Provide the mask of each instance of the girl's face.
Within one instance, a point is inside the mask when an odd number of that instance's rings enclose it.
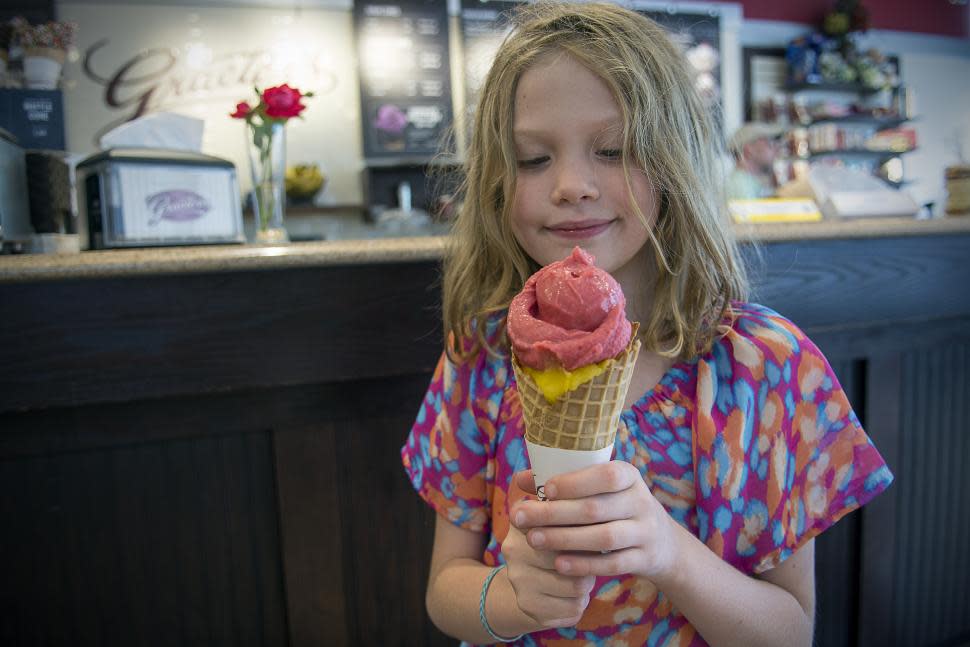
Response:
[[[624,269],[632,271],[639,253],[648,239],[648,230],[636,215],[621,163],[622,141],[622,115],[607,85],[596,75],[569,55],[554,52],[541,58],[521,75],[515,95],[513,133],[518,163],[516,184],[511,209],[511,227],[520,245],[541,266],[565,258],[576,244],[595,256],[597,265],[620,279]],[[652,182],[642,171],[631,169],[632,195],[652,228],[657,216],[658,202]]]

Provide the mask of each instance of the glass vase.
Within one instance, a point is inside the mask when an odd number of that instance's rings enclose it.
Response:
[[[253,194],[252,204],[255,218],[255,243],[276,244],[290,242],[284,225],[285,213],[285,175],[286,159],[285,128],[283,123],[265,123],[260,125],[250,124],[247,129],[249,162],[252,174]]]

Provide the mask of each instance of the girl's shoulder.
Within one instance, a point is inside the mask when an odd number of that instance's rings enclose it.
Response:
[[[764,387],[773,390],[788,388],[787,383],[793,376],[802,377],[806,374],[831,376],[832,370],[823,354],[799,327],[786,317],[763,305],[746,302],[734,302],[720,329],[720,334],[709,351],[698,358],[698,365],[704,365],[706,373],[714,378],[708,384],[718,392],[739,387],[742,382],[757,391]]]
[[[457,347],[461,349],[461,356],[448,358],[459,364],[471,369],[508,362],[510,358],[505,332],[506,311],[500,311],[470,321],[468,332],[459,338]],[[454,333],[449,333],[448,348],[456,348],[454,341]]]
[[[760,326],[767,329],[784,329],[802,338],[806,336],[790,319],[770,308],[758,303],[742,301],[733,301],[729,310],[729,313],[733,319],[735,327],[741,326],[741,332],[752,334],[752,326]]]
[[[457,347],[461,353],[451,352],[443,353],[433,380],[433,385],[440,381],[444,393],[451,399],[461,393],[460,399],[470,402],[491,401],[504,396],[509,384],[511,369],[510,353],[504,332],[505,312],[499,312],[470,322],[469,330],[459,338]],[[447,349],[456,349],[454,334],[449,334]]]
[[[749,302],[732,302],[728,315],[728,319],[722,329],[724,333],[715,344],[715,349],[720,346],[738,361],[749,362],[754,359],[744,352],[749,351],[754,347],[762,353],[766,352],[777,361],[795,358],[803,352],[818,354],[818,350],[799,327],[786,317],[763,305]]]

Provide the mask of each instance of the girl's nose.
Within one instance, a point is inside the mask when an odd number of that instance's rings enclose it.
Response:
[[[555,179],[551,194],[552,201],[556,204],[565,203],[574,204],[586,200],[596,200],[599,196],[599,191],[592,165],[587,161],[570,161],[562,160],[556,167]]]

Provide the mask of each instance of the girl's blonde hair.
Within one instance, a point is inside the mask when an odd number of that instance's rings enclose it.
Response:
[[[504,311],[524,282],[538,267],[517,242],[511,227],[510,211],[516,180],[516,154],[512,134],[515,91],[522,73],[547,52],[564,52],[585,65],[609,86],[623,116],[623,165],[629,184],[630,172],[645,172],[655,186],[659,201],[659,215],[650,235],[656,268],[652,312],[640,329],[645,348],[669,357],[687,359],[709,349],[730,309],[731,301],[746,298],[747,281],[725,213],[718,154],[720,137],[709,112],[694,89],[693,76],[683,55],[654,21],[616,5],[542,2],[524,7],[514,15],[515,26],[499,50],[482,88],[465,165],[460,207],[444,262],[443,315],[450,356],[465,357],[484,349],[494,354],[507,347],[505,336],[489,336],[483,321]]]

